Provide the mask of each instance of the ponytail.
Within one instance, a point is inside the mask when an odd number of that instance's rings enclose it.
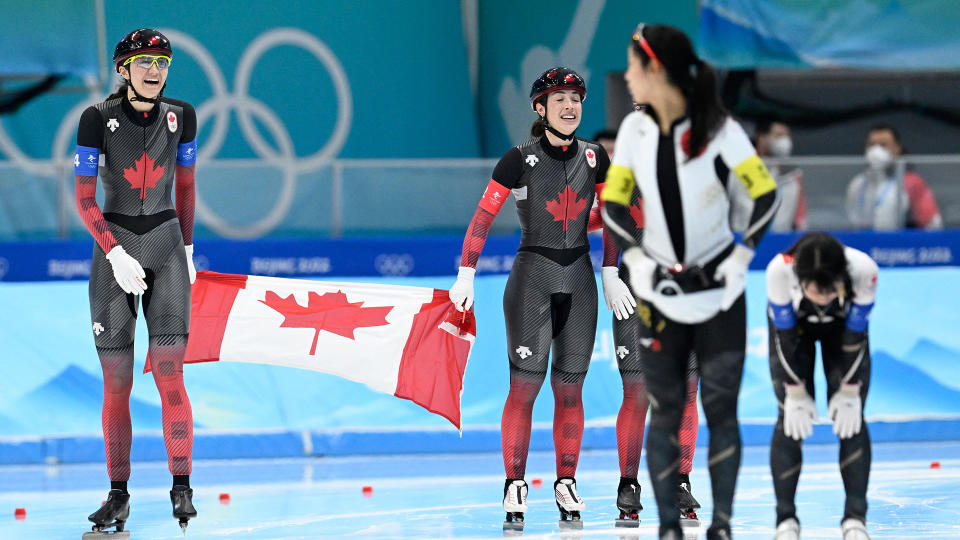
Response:
[[[717,88],[717,80],[715,72],[710,64],[694,56],[694,61],[690,68],[695,72],[688,100],[688,108],[691,121],[689,157],[693,157],[698,155],[716,132],[722,125],[728,114],[720,100]]]
[[[108,101],[119,98],[126,98],[128,95],[128,83],[123,83],[116,91],[108,96],[104,101]]]
[[[116,91],[108,96],[104,101],[108,101],[119,98],[126,98],[128,95],[128,88],[130,83],[128,79],[121,77],[120,81],[120,85]]]
[[[538,114],[538,116],[531,126],[530,133],[532,137],[541,137],[545,134],[546,130],[546,123],[543,117]],[[537,99],[534,103],[539,103],[546,107],[546,96]]]

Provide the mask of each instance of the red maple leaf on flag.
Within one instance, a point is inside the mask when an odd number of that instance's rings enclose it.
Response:
[[[164,166],[155,167],[155,160],[150,159],[145,151],[141,158],[137,160],[131,168],[124,169],[124,177],[131,184],[131,188],[141,190],[141,197],[143,197],[143,191],[147,188],[153,188],[159,179],[163,177],[164,171]]]
[[[629,207],[629,211],[631,216],[635,222],[638,229],[643,228],[644,224],[644,215],[642,207],[640,201],[638,201]]]
[[[316,330],[309,355],[315,355],[319,331],[324,330],[351,339],[355,339],[354,330],[361,327],[383,326],[389,324],[384,318],[393,308],[392,306],[374,307],[362,307],[364,302],[349,302],[346,295],[339,290],[335,293],[327,293],[320,295],[314,292],[309,292],[307,306],[301,306],[292,294],[284,298],[271,291],[266,292],[265,300],[259,301],[285,316],[280,328],[311,328]]]
[[[567,230],[569,221],[576,221],[586,207],[586,198],[578,199],[576,193],[566,186],[564,190],[558,193],[558,199],[546,201],[546,210],[554,216],[554,221],[563,221],[563,230]]]

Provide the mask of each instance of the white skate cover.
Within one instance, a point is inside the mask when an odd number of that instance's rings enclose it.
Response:
[[[528,487],[525,481],[521,480],[515,480],[508,486],[503,502],[503,507],[506,512],[519,512],[523,513],[527,512],[527,501]]]
[[[579,512],[585,510],[585,503],[579,496],[577,492],[575,479],[569,478],[564,478],[559,480],[555,487],[555,494],[558,505],[564,510],[568,512]]]
[[[800,526],[798,522],[795,518],[788,518],[778,525],[775,532],[774,540],[799,540],[800,536]]]
[[[83,533],[82,540],[117,540],[130,538],[130,530],[125,530],[123,531],[90,531]]]
[[[696,518],[681,517],[680,522],[681,528],[683,532],[683,536],[685,540],[695,540],[699,537],[701,525],[701,521]]]
[[[849,518],[842,522],[841,526],[842,536],[843,540],[870,540],[865,524],[857,519]]]

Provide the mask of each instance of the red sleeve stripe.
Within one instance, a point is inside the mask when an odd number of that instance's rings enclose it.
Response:
[[[491,178],[479,204],[479,207],[496,216],[506,201],[510,191],[511,190],[492,179]]]
[[[195,165],[177,165],[175,169],[175,194],[176,198],[175,205],[184,245],[191,245],[194,221],[195,205]]]
[[[108,226],[96,201],[96,176],[87,176],[75,175],[75,182],[76,204],[81,218],[99,246],[107,254],[117,243]]]

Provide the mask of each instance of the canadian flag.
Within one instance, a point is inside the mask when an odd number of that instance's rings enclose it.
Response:
[[[192,288],[191,326],[184,363],[219,361],[259,363],[321,371],[363,383],[376,390],[410,400],[447,419],[461,429],[460,400],[465,369],[476,332],[474,312],[459,313],[449,300],[448,291],[419,287],[329,282],[229,274],[200,271]]]

